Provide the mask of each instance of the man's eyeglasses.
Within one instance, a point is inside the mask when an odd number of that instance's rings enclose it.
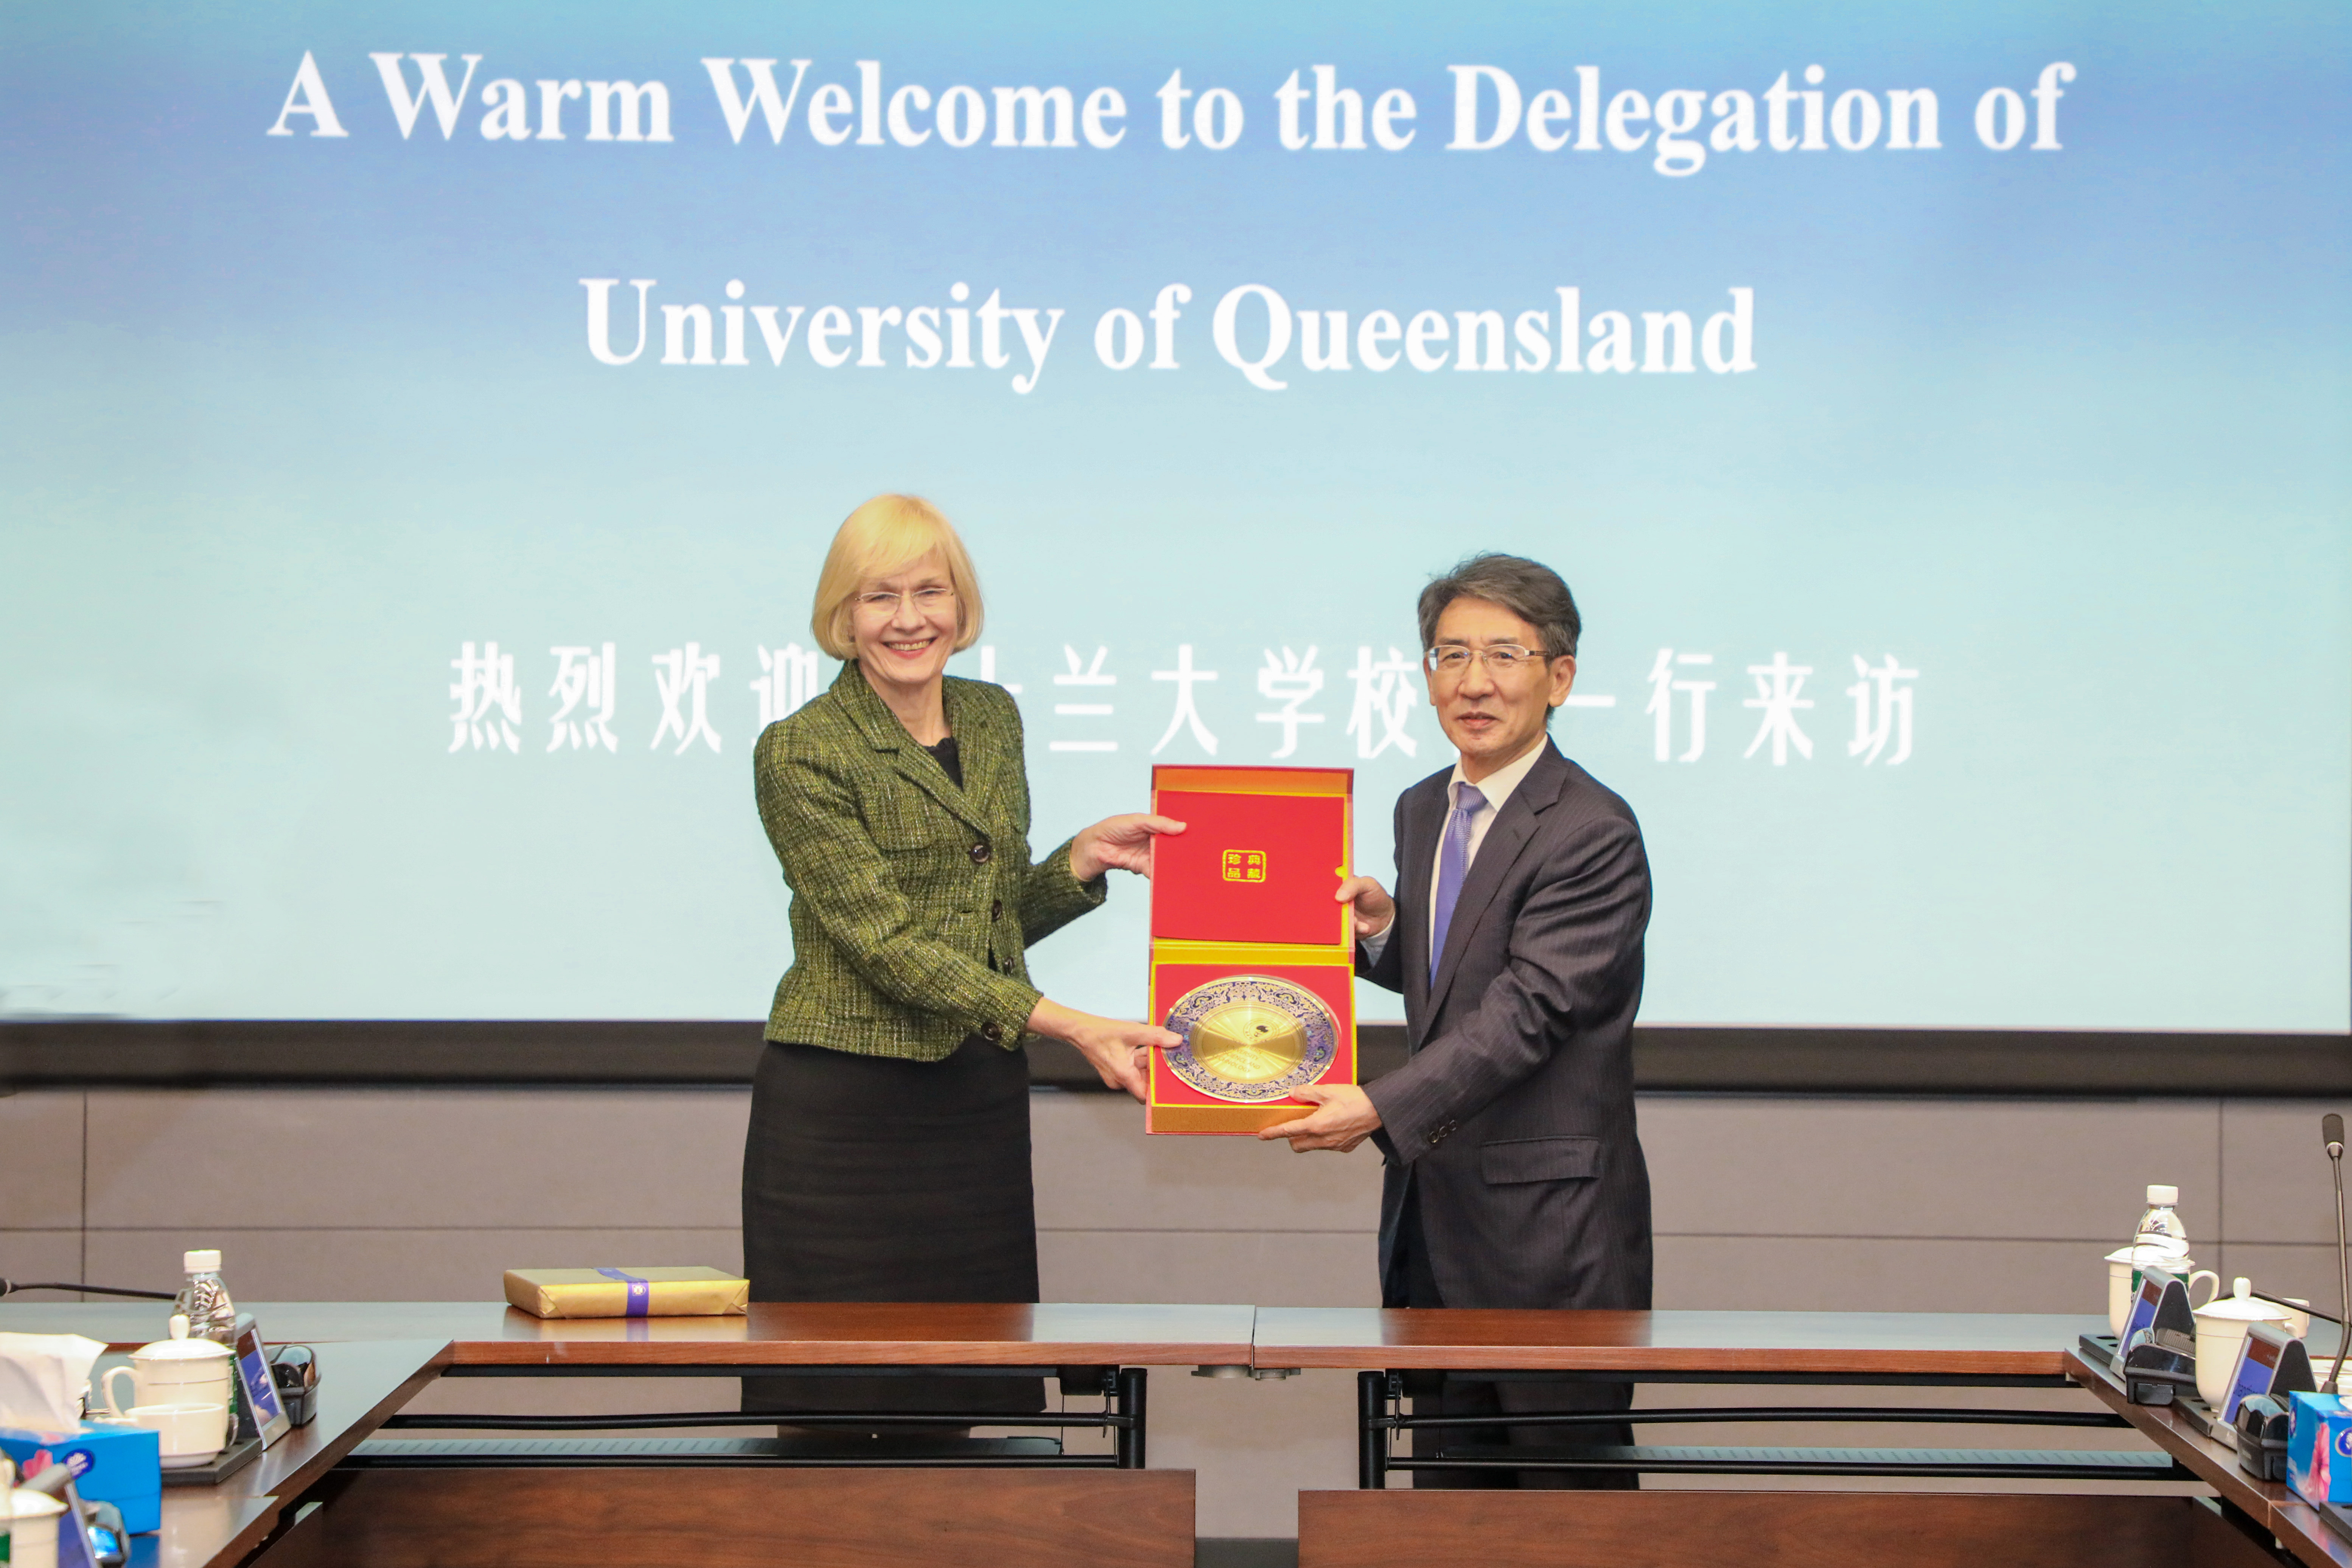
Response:
[[[858,595],[854,602],[857,611],[867,615],[894,616],[902,602],[910,603],[917,611],[927,614],[943,608],[956,599],[955,592],[951,586],[933,584],[916,588],[904,594],[878,591]]]
[[[1541,667],[1545,661],[1541,653],[1507,643],[1476,650],[1458,645],[1446,645],[1429,649],[1424,656],[1425,666],[1432,673],[1457,679],[1467,673],[1473,660],[1482,660],[1490,677],[1503,678]]]

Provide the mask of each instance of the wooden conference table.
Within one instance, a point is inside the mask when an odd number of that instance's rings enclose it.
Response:
[[[1142,1468],[1145,1368],[1357,1371],[1360,1489],[1300,1493],[1300,1564],[1555,1563],[1570,1538],[1580,1563],[2233,1563],[2273,1561],[2244,1531],[2309,1527],[2306,1546],[2331,1549],[2325,1525],[2284,1498],[2247,1506],[2213,1454],[2194,1455],[2155,1413],[2118,1411],[2071,1348],[2103,1319],[1990,1315],[1419,1311],[1192,1306],[761,1305],[736,1320],[540,1321],[494,1303],[289,1303],[254,1306],[267,1339],[320,1345],[320,1417],[217,1489],[167,1490],[163,1531],[137,1539],[136,1563],[306,1568],[312,1563],[472,1565],[675,1560],[683,1539],[698,1563],[1189,1564],[1192,1560],[1192,1473]],[[2238,1527],[2210,1502],[2178,1497],[1853,1490],[1465,1491],[1388,1489],[1389,1472],[1430,1466],[1390,1452],[1396,1433],[1412,1430],[1392,1375],[1410,1370],[1718,1384],[2084,1388],[2100,1403],[2058,1416],[2065,1425],[2137,1426],[2162,1452],[2061,1453],[1973,1468],[1966,1457],[2013,1450],[1641,1449],[1620,1468],[1809,1476],[2027,1475],[2045,1483],[2200,1480],[2219,1489]],[[442,1376],[739,1376],[784,1368],[1067,1369],[1135,1418],[1095,1468],[1056,1468],[1006,1451],[979,1468],[865,1467],[768,1451],[660,1453],[665,1440],[534,1459],[493,1439],[469,1458],[408,1452],[378,1434],[404,1425],[447,1428],[452,1416],[401,1417],[401,1406]],[[122,1305],[0,1304],[0,1330],[83,1332],[126,1348],[162,1335],[163,1308]],[[1927,1415],[1842,1394],[1836,1407],[1640,1412],[1641,1419],[1988,1422],[1983,1408]],[[560,1425],[610,1432],[619,1418],[570,1417]]]

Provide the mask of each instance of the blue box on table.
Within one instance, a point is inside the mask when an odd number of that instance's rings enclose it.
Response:
[[[74,1431],[55,1431],[0,1426],[0,1447],[22,1471],[35,1456],[45,1452],[52,1462],[65,1464],[73,1474],[76,1489],[85,1501],[111,1503],[121,1513],[126,1530],[136,1534],[161,1529],[160,1436],[154,1430],[123,1425],[85,1423]]]
[[[2352,1503],[2352,1412],[2337,1395],[2297,1391],[2291,1394],[2292,1420],[2287,1456],[2287,1482],[2294,1492],[2311,1503]]]

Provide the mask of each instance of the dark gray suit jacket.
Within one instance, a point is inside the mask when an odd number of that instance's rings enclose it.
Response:
[[[1635,1123],[1630,1037],[1642,990],[1651,882],[1640,831],[1630,807],[1546,741],[1543,752],[1490,826],[1463,887],[1433,983],[1428,959],[1433,862],[1447,811],[1448,769],[1407,789],[1395,807],[1397,921],[1377,963],[1358,962],[1366,979],[1404,994],[1411,1060],[1367,1087],[1384,1125],[1375,1137],[1386,1156],[1380,1262],[1388,1305],[1405,1305],[1396,1240],[1408,1190],[1416,1194],[1433,1279],[1448,1307],[1646,1310],[1652,1300],[1650,1190]]]

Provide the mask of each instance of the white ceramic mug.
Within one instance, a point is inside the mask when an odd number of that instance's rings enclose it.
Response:
[[[2126,1247],[2107,1256],[2109,1277],[2108,1317],[2111,1333],[2120,1335],[2129,1318],[2137,1289],[2141,1260],[2179,1276],[2184,1269],[2194,1269],[2191,1260],[2168,1254],[2159,1255],[2150,1250]],[[2214,1289],[2206,1300],[2209,1303],[2220,1294],[2221,1279],[2213,1270],[2193,1270],[2183,1277],[2184,1287],[2192,1292],[2199,1279],[2210,1281]],[[2143,1254],[2140,1261],[2134,1258],[2136,1250]],[[2191,1301],[2192,1310],[2200,1304]]]
[[[11,1568],[57,1568],[58,1521],[65,1505],[53,1496],[26,1489],[16,1489],[8,1499],[12,1516]]]
[[[119,1419],[134,1419],[135,1409],[191,1405],[229,1405],[229,1362],[224,1358],[216,1362],[137,1363],[130,1366],[118,1365],[108,1369],[100,1381],[108,1412]],[[131,1379],[131,1394],[127,1403],[118,1391],[117,1377]]]
[[[229,1413],[227,1405],[217,1403],[176,1403],[135,1406],[123,1414],[129,1421],[158,1433],[162,1468],[168,1469],[191,1468],[209,1462],[226,1446],[229,1436]]]
[[[2130,1262],[2111,1257],[2108,1260],[2109,1287],[2108,1308],[2109,1332],[2119,1336],[2128,1318],[2132,1300],[2130,1283],[2134,1271]]]

